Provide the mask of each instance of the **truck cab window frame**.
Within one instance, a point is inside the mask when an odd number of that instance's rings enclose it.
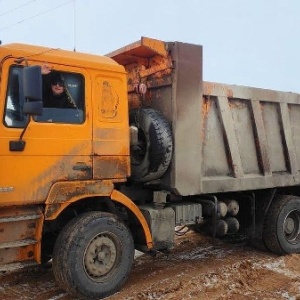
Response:
[[[81,124],[85,122],[85,93],[84,89],[85,83],[83,74],[61,71],[55,71],[61,75],[64,81],[65,91],[74,107],[70,108],[48,107],[43,107],[43,116],[34,116],[33,121],[40,123],[51,123],[74,124]],[[26,126],[29,117],[23,113],[23,105],[25,100],[23,93],[23,66],[16,65],[12,65],[9,70],[6,99],[4,118],[3,122],[6,127],[13,128],[23,128]],[[51,79],[55,72],[52,72],[48,75],[43,75],[43,101],[47,94],[47,93],[51,92]]]
[[[47,75],[43,75],[43,99],[44,103],[48,102],[48,104],[43,107],[43,116],[35,116],[33,119],[37,122],[55,123],[76,124],[80,124],[84,123],[85,119],[85,102],[84,104],[85,94],[84,89],[85,83],[83,74],[61,71],[56,71],[56,70]],[[53,103],[49,105],[49,98],[52,92],[51,87],[57,77],[63,82],[64,92],[65,97],[67,97],[69,103],[68,107],[61,107],[61,105]],[[60,99],[51,98],[55,101]]]

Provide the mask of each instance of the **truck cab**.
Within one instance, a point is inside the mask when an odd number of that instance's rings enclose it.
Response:
[[[48,220],[54,220],[67,206],[82,199],[91,199],[97,197],[109,197],[114,189],[114,184],[126,181],[130,173],[129,154],[129,137],[126,83],[126,75],[124,68],[109,58],[69,52],[61,50],[18,44],[1,46],[1,64],[0,97],[1,101],[0,146],[1,167],[0,188],[0,265],[41,262],[41,253],[42,233]],[[41,70],[46,61],[53,72],[59,72],[64,81],[65,89],[76,108],[43,108],[41,113],[25,113],[25,106],[32,106],[42,101],[51,74],[43,75]],[[33,90],[40,90],[41,98],[36,100],[26,89],[26,85]],[[36,66],[35,77],[26,75],[26,70]]]

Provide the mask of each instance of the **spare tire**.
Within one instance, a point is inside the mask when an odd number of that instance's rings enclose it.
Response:
[[[158,179],[165,173],[171,161],[173,150],[173,144],[171,128],[169,123],[159,111],[149,108],[143,108],[141,109],[135,109],[130,112],[130,125],[135,126],[138,130],[138,138],[136,143],[131,145],[131,179],[138,182],[146,182]]]

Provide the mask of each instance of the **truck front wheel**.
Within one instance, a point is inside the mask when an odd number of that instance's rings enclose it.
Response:
[[[109,296],[119,290],[127,278],[132,266],[134,254],[134,245],[132,236],[125,224],[112,214],[100,212],[89,212],[79,216],[68,224],[61,232],[56,242],[53,253],[53,270],[56,280],[60,286],[71,294],[77,297],[85,297],[91,299],[97,299]]]
[[[300,253],[300,198],[295,196],[287,195],[277,195],[274,199],[268,212],[266,217],[263,236],[264,242],[267,247],[270,251],[279,254]]]

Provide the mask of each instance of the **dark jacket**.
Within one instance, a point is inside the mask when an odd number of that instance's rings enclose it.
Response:
[[[43,102],[43,106],[46,108],[75,108],[74,104],[71,103],[71,101],[67,95],[66,92],[61,93],[63,94],[57,96],[52,94],[47,97],[47,96],[44,97]]]
[[[73,103],[72,102],[66,91],[66,86],[65,88],[64,86],[65,90],[62,94],[57,96],[52,94],[51,85],[52,80],[56,78],[58,76],[60,76],[59,73],[53,73],[55,72],[46,75],[43,75],[43,106],[46,108],[76,108],[75,104]]]

